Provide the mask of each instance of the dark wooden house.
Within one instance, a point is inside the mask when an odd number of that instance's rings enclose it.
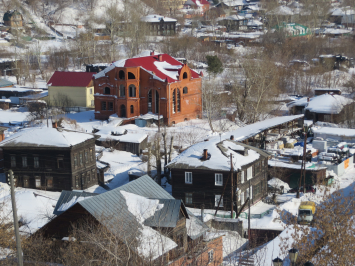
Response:
[[[247,30],[248,19],[246,17],[238,15],[231,15],[231,16],[220,18],[218,24],[226,27],[227,31],[232,31]]]
[[[95,137],[91,134],[82,133],[53,128],[29,128],[23,130],[0,142],[0,148],[3,152],[5,172],[12,169],[17,180],[16,186],[56,191],[80,189],[85,189],[98,183],[96,168],[95,145]]]
[[[171,170],[172,182],[172,193],[175,198],[182,199],[186,206],[200,208],[204,205],[205,208],[210,209],[231,210],[231,191],[233,191],[233,197],[234,211],[241,208],[249,196],[253,205],[267,195],[267,180],[268,158],[269,154],[264,151],[248,145],[230,140],[225,140],[221,142],[211,140],[204,142],[195,144],[173,160],[167,167]],[[233,182],[231,182],[231,172],[233,175]]]
[[[148,33],[153,36],[164,36],[175,35],[176,31],[176,26],[177,20],[175,19],[159,15],[149,15],[141,18],[141,22],[144,23]]]
[[[133,256],[139,255],[142,260],[149,259],[153,261],[158,259],[167,263],[179,259],[188,253],[188,241],[194,240],[202,236],[209,228],[205,225],[190,212],[185,207],[181,200],[176,200],[151,178],[146,175],[118,188],[99,195],[84,195],[90,198],[81,201],[73,202],[73,205],[68,204],[70,200],[66,199],[66,195],[61,196],[62,201],[56,206],[56,210],[62,209],[58,206],[64,204],[65,210],[43,227],[36,232],[35,236],[40,234],[47,238],[56,239],[60,241],[65,237],[70,236],[72,224],[83,219],[93,219],[99,226],[103,226],[115,234],[122,243],[131,243],[132,239],[139,239],[137,244],[132,246],[133,252]],[[209,251],[216,249],[215,253],[220,255],[218,266],[222,261],[222,252],[218,252],[217,248],[221,250],[222,246],[207,245],[201,256],[208,255]],[[143,217],[136,206],[145,206],[145,211],[149,211],[152,215]],[[150,232],[149,239],[142,238],[140,233],[144,230]],[[139,252],[143,247],[147,251]],[[156,241],[150,248],[151,241]],[[188,265],[184,263],[172,265]],[[208,265],[200,263],[195,265]],[[148,206],[153,209],[147,209]],[[205,241],[206,244],[211,241]]]
[[[23,25],[23,18],[21,14],[16,10],[10,10],[5,13],[3,17],[4,25],[6,26],[18,28],[16,27],[22,27]]]

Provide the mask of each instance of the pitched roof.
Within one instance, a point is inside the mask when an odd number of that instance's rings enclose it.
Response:
[[[167,54],[161,54],[157,55],[146,56],[120,60],[113,63],[112,65],[95,75],[95,79],[105,76],[106,73],[110,71],[116,67],[140,67],[152,74],[154,78],[156,78],[162,81],[167,81],[169,84],[178,80],[178,76],[183,65],[182,63],[178,61],[174,58]],[[190,69],[192,78],[200,78],[199,74],[194,71]],[[161,56],[163,60],[159,61],[159,56]]]
[[[14,84],[14,83],[5,79],[0,79],[0,88],[5,87],[13,86]]]
[[[94,135],[86,133],[71,131],[45,127],[43,128],[38,127],[36,128],[27,128],[20,131],[12,135],[0,143],[0,147],[59,147],[61,148],[74,146],[85,141],[90,139],[94,139]]]
[[[68,209],[76,203],[86,198],[98,195],[99,194],[80,191],[69,191],[63,190],[60,196],[54,209],[53,214],[58,215],[62,213],[66,210]]]
[[[190,0],[193,2],[198,6],[205,5],[210,5],[210,3],[206,0]]]
[[[316,96],[310,99],[305,108],[305,110],[316,113],[333,114],[339,114],[345,105],[350,104],[354,102],[352,99],[339,95],[324,94],[322,95]]]
[[[69,72],[55,71],[51,78],[48,82],[48,86],[58,86],[79,87],[85,87],[89,86],[94,74],[97,74],[94,72]]]
[[[153,15],[148,15],[141,18],[141,21],[148,22],[160,22],[162,20],[165,22],[177,22],[177,20],[176,19],[163,16],[159,15],[151,14]]]

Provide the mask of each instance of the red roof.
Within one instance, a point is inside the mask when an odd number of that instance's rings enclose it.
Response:
[[[94,74],[97,74],[93,72],[67,72],[55,71],[54,73],[48,82],[48,86],[58,86],[79,87],[87,87],[90,83],[92,79]]]
[[[206,0],[199,0],[200,4],[205,5],[210,5],[210,3]],[[196,0],[192,0],[193,1],[197,6]]]
[[[140,57],[128,59],[126,61],[124,67],[138,67],[138,66],[143,68],[146,70],[153,72],[158,77],[163,80],[165,80],[169,83],[175,82],[178,78],[173,78],[165,73],[161,72],[162,68],[158,68],[154,63],[159,61],[158,55],[151,55],[153,56]],[[169,55],[167,54],[161,54],[162,58],[161,62],[165,62],[171,65],[172,67],[171,66],[170,70],[168,66],[164,67],[165,70],[173,72],[174,71],[179,72],[178,69],[174,69],[173,65],[174,66],[182,66],[184,65]],[[199,78],[199,74],[192,70],[191,71],[192,78]]]

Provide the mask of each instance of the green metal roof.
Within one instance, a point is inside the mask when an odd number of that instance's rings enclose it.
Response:
[[[0,79],[0,88],[12,86],[14,85],[14,83],[5,79]]]

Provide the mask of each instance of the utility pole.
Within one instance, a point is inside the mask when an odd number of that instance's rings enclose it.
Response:
[[[13,171],[11,170],[9,170],[8,174],[9,178],[8,179],[8,183],[10,183],[11,192],[12,210],[13,214],[14,226],[16,240],[17,256],[18,264],[19,266],[23,266],[23,260],[22,253],[21,242],[19,234],[19,230],[17,212],[16,203],[15,199],[14,184],[14,180]]]
[[[304,193],[306,192],[305,183],[305,158],[306,154],[307,136],[308,128],[306,127],[304,127],[304,141],[303,154],[301,168],[301,173],[299,182],[299,186],[297,191],[296,198],[299,198],[300,196],[300,189],[302,182],[302,177],[304,180]]]
[[[249,244],[248,244],[250,248],[251,235],[250,237],[250,203],[251,199],[250,194],[251,196],[250,190],[251,180],[249,180],[249,193],[248,208],[248,239],[249,243],[248,241]]]
[[[231,174],[231,219],[233,219],[234,203],[234,187],[233,170],[233,156],[231,152],[230,157],[231,171],[230,176]]]

